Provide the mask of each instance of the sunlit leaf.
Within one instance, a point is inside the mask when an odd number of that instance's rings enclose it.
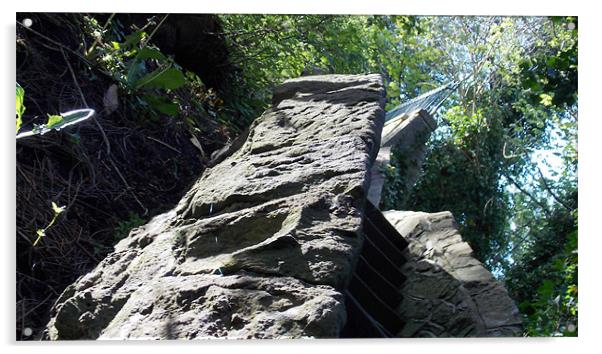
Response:
[[[52,208],[55,214],[59,214],[63,212],[65,210],[65,206],[63,206],[59,207],[55,202],[52,202]]]
[[[553,97],[550,95],[545,93],[541,93],[543,94],[540,94],[540,99],[541,97],[540,103],[544,105],[545,106],[550,106],[552,105]]]
[[[185,85],[186,79],[183,73],[179,70],[175,68],[170,68],[166,69],[158,69],[148,74],[136,82],[135,85],[136,88],[152,88],[171,89],[175,89]]]
[[[146,33],[142,31],[137,31],[125,37],[125,39],[126,39],[123,45],[123,47],[130,48],[139,44],[142,40],[142,39],[146,37]]]
[[[48,120],[45,126],[46,129],[52,129],[61,126],[64,121],[64,120],[63,116],[59,115],[52,115],[48,114]]]
[[[164,60],[166,59],[165,55],[164,55],[158,50],[147,46],[139,50],[136,59],[139,60],[151,59]]]
[[[23,103],[24,101],[24,96],[25,92],[23,88],[17,83],[16,84],[16,132],[18,133],[21,127],[22,123],[22,117],[25,110],[25,107]]]
[[[127,84],[132,87],[135,87],[137,82],[146,74],[146,66],[144,61],[138,60],[132,60],[129,64],[129,66],[126,77]]]

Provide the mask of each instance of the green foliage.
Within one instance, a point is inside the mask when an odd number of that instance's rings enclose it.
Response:
[[[63,116],[61,115],[52,115],[48,114],[48,119],[46,124],[46,128],[48,129],[52,129],[57,127],[61,125],[64,121]]]
[[[149,95],[144,95],[141,97],[143,103],[149,105],[158,111],[165,114],[172,116],[176,116],[178,113],[178,103],[174,102],[168,98],[163,96]]]
[[[85,17],[88,33],[98,34],[99,44],[88,51],[88,57],[95,60],[121,84],[123,90],[129,94],[134,96],[137,101],[141,102],[143,107],[147,107],[157,112],[171,116],[178,116],[179,106],[177,100],[170,98],[170,92],[186,85],[187,81],[186,76],[182,69],[174,62],[173,58],[164,55],[160,50],[149,43],[149,35],[141,29],[127,35],[123,36],[120,31],[113,31],[100,26],[94,18]]]
[[[243,112],[243,121],[253,118],[266,107],[272,86],[283,80],[305,73],[358,73],[377,72],[383,75],[387,89],[387,109],[451,80],[461,81],[460,87],[442,108],[440,127],[428,144],[429,150],[422,174],[413,190],[407,192],[404,171],[407,167],[403,152],[393,150],[390,166],[386,167],[387,182],[384,187],[382,207],[406,210],[452,211],[460,225],[463,237],[469,242],[480,260],[511,284],[523,283],[535,290],[540,286],[517,275],[530,274],[536,279],[547,279],[546,274],[517,261],[539,237],[538,230],[549,229],[548,235],[563,233],[558,224],[549,223],[552,210],[566,207],[561,205],[576,188],[577,155],[576,134],[577,32],[567,25],[577,19],[564,18],[474,17],[336,16],[222,15],[224,34],[231,46],[233,62],[241,67],[242,96],[246,97],[226,109],[223,113]],[[515,298],[520,302],[536,303],[535,294],[515,292]],[[553,153],[562,161],[554,163],[536,156],[541,151]],[[541,247],[530,250],[532,258],[547,254]],[[561,255],[561,248],[555,247],[553,253]],[[528,330],[529,335],[536,335],[536,330]],[[541,302],[540,309],[549,308]]]
[[[392,159],[389,165],[384,168],[386,182],[383,187],[381,204],[380,207],[383,210],[403,210],[407,204],[407,194],[408,192],[405,179],[402,171],[404,171],[406,167],[406,161],[401,154],[392,154]]]
[[[420,81],[425,75],[415,75],[415,70],[404,74],[404,68],[424,56],[423,52],[403,51],[400,46],[417,33],[415,18],[403,16],[347,16],[313,15],[220,15],[224,25],[224,35],[230,45],[232,62],[240,67],[238,99],[235,106],[227,107],[224,114],[234,114],[242,111],[242,121],[247,122],[254,118],[265,109],[270,101],[272,87],[289,78],[294,78],[304,74],[332,73],[343,74],[354,74],[376,72],[382,73],[389,88],[388,95],[388,107],[399,103],[402,91],[413,90],[415,83],[408,80]],[[418,57],[410,61],[410,56]]]
[[[24,100],[24,96],[25,92],[23,88],[17,83],[16,84],[16,132],[18,133],[21,127],[22,123],[22,118],[23,114],[25,111],[25,107],[23,102]]]
[[[155,88],[167,90],[171,90],[176,89],[184,85],[186,81],[183,73],[179,69],[173,68],[167,68],[163,69],[158,69],[146,75],[138,80],[132,84],[136,90],[143,88]]]
[[[394,149],[391,161],[393,168],[388,170],[383,199],[383,206],[405,210],[452,211],[460,225],[463,238],[468,241],[481,261],[507,283],[525,318],[525,333],[530,336],[545,335],[577,335],[576,218],[570,216],[576,211],[577,175],[577,21],[570,18],[436,17],[419,18],[420,35],[411,37],[409,44],[415,52],[428,49],[433,57],[439,57],[439,64],[421,68],[424,58],[417,57],[414,69],[426,84],[464,79],[457,92],[447,101],[440,114],[440,127],[430,141],[422,175],[409,196],[403,187],[403,155]],[[388,89],[398,90],[393,83]]]
[[[128,236],[130,231],[145,224],[148,221],[136,213],[130,213],[129,218],[118,223],[117,227],[115,229],[114,235],[116,242]]]
[[[526,335],[577,335],[577,228],[576,223],[577,167],[577,22],[576,18],[352,16],[308,15],[219,15],[223,25],[223,36],[229,45],[231,62],[238,69],[229,80],[228,89],[221,98],[206,89],[197,76],[184,71],[149,42],[146,26],[126,35],[112,26],[100,26],[93,18],[87,18],[86,31],[99,40],[86,54],[120,83],[120,88],[144,108],[158,114],[177,116],[182,110],[176,91],[185,86],[198,98],[211,103],[216,121],[234,130],[243,129],[269,105],[272,88],[284,80],[306,74],[331,73],[344,74],[381,73],[387,88],[386,109],[453,80],[462,83],[441,109],[438,131],[432,136],[422,174],[413,190],[407,192],[404,170],[409,168],[402,152],[394,148],[383,194],[383,207],[405,210],[441,211],[450,210],[459,222],[464,239],[468,241],[481,261],[505,281],[524,315]],[[145,223],[139,216],[133,215],[117,227],[116,238],[125,237],[131,229]],[[17,86],[17,130],[19,126],[19,90]]]
[[[553,104],[559,106],[565,104],[569,106],[575,103],[577,98],[577,55],[578,51],[577,42],[577,31],[578,23],[576,18],[570,17],[553,17],[550,24],[556,35],[546,40],[542,39],[538,44],[536,55],[526,57],[520,61],[519,66],[521,70],[522,82],[522,87],[530,91],[528,97],[533,103],[537,102],[538,94],[548,107]],[[569,26],[574,27],[572,30]]]
[[[576,224],[576,210],[572,213],[562,209],[557,209],[543,227],[532,231],[533,240],[526,245],[521,253],[517,255],[514,265],[507,271],[507,285],[512,294],[521,301],[519,305],[521,311],[524,315],[525,329],[526,333],[531,336],[576,336],[578,332],[578,245],[577,238],[578,232]],[[524,272],[528,267],[530,272]]]
[[[423,173],[408,198],[409,202],[399,209],[434,211],[448,210],[452,212],[460,225],[463,238],[470,243],[478,258],[487,264],[494,260],[507,244],[504,234],[508,213],[506,195],[499,183],[499,160],[496,154],[496,149],[492,149],[489,144],[495,143],[495,134],[490,131],[483,132],[478,135],[474,130],[478,130],[480,126],[470,124],[473,118],[467,118],[458,133],[446,139],[432,141],[423,168]]]

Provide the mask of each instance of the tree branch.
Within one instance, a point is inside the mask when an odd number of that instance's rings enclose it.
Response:
[[[572,211],[572,208],[569,207],[566,202],[565,202],[559,198],[557,194],[553,192],[546,180],[540,168],[538,167],[537,167],[539,174],[545,188],[552,197],[560,204],[566,209],[569,211]]]
[[[540,201],[532,194],[519,185],[515,180],[506,173],[502,171],[502,175],[508,179],[516,188],[524,194],[526,195],[533,201],[540,206],[546,215],[546,216],[550,216],[550,212],[547,205],[546,205]]]

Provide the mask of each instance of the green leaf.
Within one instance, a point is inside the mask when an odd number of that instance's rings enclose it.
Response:
[[[165,97],[161,96],[151,95],[146,95],[142,97],[150,106],[160,112],[171,116],[175,116],[178,114],[179,108],[178,104]]]
[[[538,288],[538,292],[542,299],[547,299],[551,297],[553,293],[554,289],[554,282],[550,280],[547,279],[543,281],[542,285]]]
[[[158,50],[147,46],[139,50],[137,55],[136,58],[138,60],[155,59],[160,60],[166,60],[166,57]]]
[[[176,89],[186,84],[186,80],[184,74],[179,70],[175,68],[168,68],[166,69],[158,69],[148,74],[138,81],[135,85],[135,89],[144,88]]]
[[[130,48],[131,48],[139,44],[146,35],[146,33],[142,31],[137,31],[125,37],[126,41],[124,42],[123,47]]]
[[[137,60],[132,60],[129,67],[126,78],[127,84],[132,87],[134,87],[138,81],[142,78],[146,70],[146,67],[143,61]]]
[[[59,115],[52,115],[48,114],[48,120],[45,126],[46,129],[52,129],[57,127],[58,126],[62,125],[62,124],[64,121],[63,116]]]
[[[55,214],[57,215],[61,213],[65,210],[65,206],[63,206],[59,207],[55,202],[52,202],[52,208]]]
[[[542,104],[545,106],[551,106],[552,104],[553,97],[551,95],[544,93],[543,93],[539,95],[541,99],[540,102]]]
[[[24,94],[25,92],[23,88],[17,83],[16,84],[16,132],[18,133],[22,124],[22,116],[25,110],[25,107],[23,103],[24,99]]]
[[[126,77],[128,85],[135,87],[138,83],[143,82],[141,81],[146,71],[146,66],[144,60],[150,59],[154,59],[162,61],[168,60],[159,50],[153,48],[145,47],[139,50],[135,58],[129,63],[129,67],[128,72]],[[155,71],[156,74],[160,73],[160,71]],[[141,85],[135,88],[139,88],[143,85]],[[145,79],[151,79],[146,77],[145,77]]]

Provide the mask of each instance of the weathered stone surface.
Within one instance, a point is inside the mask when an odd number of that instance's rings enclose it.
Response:
[[[408,278],[401,291],[404,298],[398,308],[399,315],[407,322],[398,335],[404,337],[417,337],[512,336],[521,334],[521,322],[518,310],[502,284],[496,281],[489,271],[473,256],[471,247],[462,240],[452,215],[448,212],[433,213],[390,211],[384,213],[386,218],[409,243],[407,254],[408,261],[402,270]]]
[[[104,330],[100,338],[117,339],[193,339],[207,336],[248,339],[253,338],[295,338],[307,336],[336,337],[345,318],[344,306],[341,294],[326,286],[311,286],[293,278],[282,277],[272,278],[244,275],[221,276],[217,275],[194,275],[187,277],[172,276],[160,278],[138,289]]]
[[[384,93],[380,75],[340,76],[304,77],[286,82],[275,91],[273,108],[267,111],[252,124],[247,139],[238,150],[225,153],[216,166],[206,171],[174,210],[155,218],[116,245],[115,250],[92,271],[65,290],[55,306],[48,328],[49,339],[187,338],[230,337],[237,338],[336,337],[345,323],[346,315],[341,292],[349,281],[362,241],[362,211],[369,180],[369,171],[378,149],[384,117]]]

